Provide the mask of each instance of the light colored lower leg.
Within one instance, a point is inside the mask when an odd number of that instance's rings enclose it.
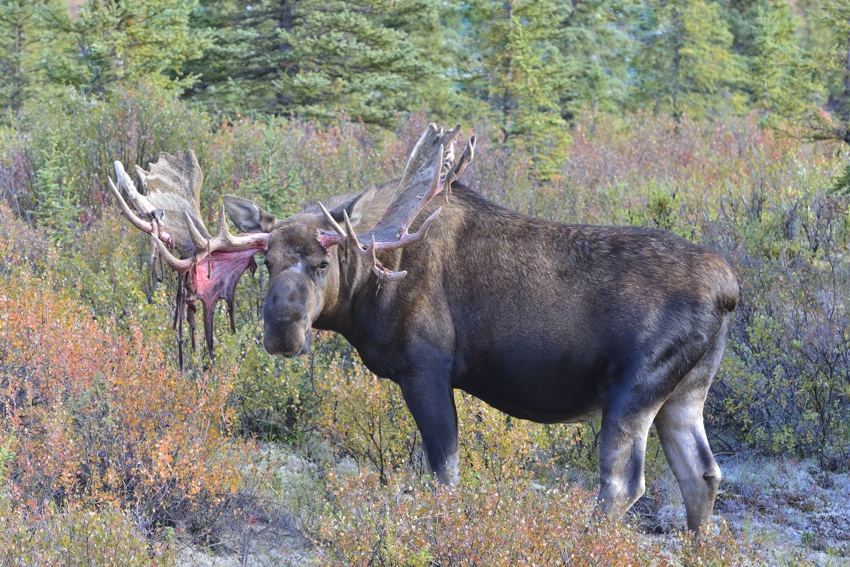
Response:
[[[656,417],[655,423],[666,458],[678,481],[686,508],[688,528],[697,532],[709,520],[713,510],[714,501],[721,481],[721,472],[714,459],[704,429],[701,402],[688,404],[668,401]]]

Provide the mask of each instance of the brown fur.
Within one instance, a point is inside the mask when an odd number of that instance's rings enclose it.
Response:
[[[728,264],[714,252],[666,232],[646,228],[567,225],[511,213],[457,184],[447,205],[441,198],[425,207],[412,229],[439,206],[444,208],[425,240],[401,249],[378,253],[378,259],[389,270],[409,272],[400,282],[378,282],[367,259],[334,247],[326,252],[316,239],[316,230],[331,230],[322,215],[311,211],[275,222],[267,256],[271,277],[264,313],[267,350],[290,356],[304,351],[312,327],[339,331],[355,346],[370,371],[398,383],[422,434],[430,466],[442,482],[458,481],[457,425],[452,390],[460,388],[513,416],[543,422],[580,421],[601,413],[600,460],[600,506],[603,511],[619,516],[643,493],[643,463],[647,432],[654,419],[666,454],[682,488],[691,529],[698,530],[710,515],[720,476],[702,426],[702,407],[708,387],[720,362],[731,315],[738,298],[738,284]],[[344,200],[331,212],[337,219],[348,210],[360,234],[375,226],[394,190],[391,182],[361,197]]]

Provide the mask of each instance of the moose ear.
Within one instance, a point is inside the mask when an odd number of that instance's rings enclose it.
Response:
[[[343,223],[343,211],[347,212],[350,221],[352,226],[356,226],[362,219],[372,202],[376,191],[374,186],[351,199],[333,208],[330,212],[331,216],[339,223]]]
[[[246,233],[270,233],[273,229],[276,221],[276,217],[270,213],[266,212],[253,202],[249,200],[231,195],[224,196],[224,206],[230,218],[239,230]]]

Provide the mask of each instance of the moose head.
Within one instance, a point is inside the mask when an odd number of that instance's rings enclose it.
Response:
[[[367,212],[376,205],[376,187],[356,195],[330,210],[320,203],[318,211],[304,212],[280,220],[246,199],[227,195],[218,217],[217,233],[212,237],[202,222],[199,204],[203,175],[194,152],[161,153],[148,172],[136,165],[134,169],[146,194],[140,193],[120,162],[115,162],[117,185],[109,178],[109,185],[124,215],[138,228],[152,237],[152,262],[159,256],[179,274],[177,305],[174,320],[178,330],[179,357],[182,368],[182,320],[187,318],[194,346],[196,302],[202,303],[207,350],[213,356],[213,316],[218,299],[225,299],[233,328],[233,305],[236,287],[243,272],[255,269],[254,254],[262,253],[271,278],[264,307],[264,347],[269,353],[292,356],[309,351],[313,324],[325,313],[338,312],[346,300],[339,284],[372,273],[381,285],[390,285],[406,276],[406,271],[393,271],[384,267],[377,257],[378,251],[399,249],[424,239],[441,209],[430,215],[413,235],[407,231],[423,208],[437,195],[447,190],[473,159],[476,138],[472,135],[461,155],[456,160],[454,146],[461,125],[447,131],[430,124],[415,146],[399,182],[387,185],[396,188],[383,215],[373,227],[358,233]],[[227,226],[225,211],[244,234],[232,235]],[[122,186],[138,215],[131,210],[119,191]]]

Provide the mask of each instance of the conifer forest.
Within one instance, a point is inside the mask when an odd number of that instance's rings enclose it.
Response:
[[[850,566],[850,0],[0,0],[0,567],[35,566],[633,566]],[[458,389],[454,393],[459,428],[460,484],[446,488],[430,475],[421,435],[397,384],[373,375],[343,335],[314,329],[308,353],[286,359],[264,350],[263,306],[271,275],[261,256],[240,282],[231,314],[218,302],[214,358],[205,349],[199,309],[197,349],[177,340],[184,280],[152,256],[151,240],[128,222],[108,185],[119,160],[133,179],[133,165],[146,169],[164,152],[194,151],[203,174],[199,219],[214,232],[225,194],[250,199],[280,219],[400,177],[421,134],[431,122],[449,128],[461,123],[461,146],[476,135],[475,157],[459,180],[472,191],[514,212],[563,223],[653,227],[715,250],[732,268],[741,290],[722,361],[704,402],[704,429],[723,476],[710,521],[697,535],[688,530],[683,497],[654,427],[646,440],[645,492],[620,520],[610,521],[597,505],[601,421],[541,424],[508,416]]]

